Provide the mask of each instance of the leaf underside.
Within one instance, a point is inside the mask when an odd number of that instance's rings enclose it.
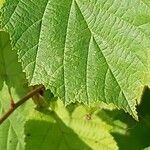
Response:
[[[13,49],[17,50],[19,60],[22,64],[22,66],[30,85],[43,84],[47,89],[51,89],[52,92],[59,97],[64,100],[66,105],[76,101],[88,104],[92,104],[99,101],[103,101],[107,103],[112,103],[130,113],[135,118],[137,118],[135,108],[136,102],[135,100],[140,98],[144,86],[149,84],[149,62],[148,58],[150,45],[149,33],[150,21],[150,5],[148,2],[139,0],[63,0],[33,0],[29,1],[23,0],[6,0],[3,12],[2,28],[10,34]]]

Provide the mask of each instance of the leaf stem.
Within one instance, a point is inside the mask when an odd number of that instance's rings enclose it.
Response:
[[[0,125],[14,112],[17,108],[23,104],[32,97],[38,93],[45,88],[43,87],[45,86],[41,85],[31,91],[17,102],[15,104],[14,102],[12,106],[12,102],[10,103],[10,107],[7,112],[5,112],[2,116],[1,118],[0,116]]]

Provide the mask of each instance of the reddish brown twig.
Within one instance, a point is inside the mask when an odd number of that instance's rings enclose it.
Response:
[[[10,88],[8,88],[8,90],[10,97],[10,107],[14,107],[15,103],[12,96]]]
[[[14,112],[17,108],[23,104],[32,97],[38,93],[45,88],[43,87],[45,86],[41,85],[39,86],[30,92],[17,102],[15,104],[12,98],[11,100],[10,107],[7,112],[5,112],[2,116],[1,118],[0,116],[0,125]]]

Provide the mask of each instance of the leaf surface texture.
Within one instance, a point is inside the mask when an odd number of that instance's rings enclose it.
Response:
[[[147,1],[135,0],[60,0],[38,0],[40,1],[32,0],[6,0],[5,6],[3,9],[3,17],[2,28],[10,33],[12,44],[12,48],[18,52],[19,60],[22,64],[22,66],[30,85],[43,84],[47,89],[51,89],[52,92],[59,97],[64,100],[66,105],[76,101],[85,103],[86,104],[92,104],[98,101],[103,101],[107,103],[112,103],[130,113],[135,118],[137,118],[135,107],[136,103],[135,99],[139,100],[143,90],[143,87],[150,84],[149,75],[150,77],[149,68],[150,64],[148,59],[150,46],[149,32],[150,22],[150,5]]]

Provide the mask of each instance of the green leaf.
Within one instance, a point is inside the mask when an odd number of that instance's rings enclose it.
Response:
[[[143,150],[150,150],[150,147],[146,147],[148,148],[144,148]]]
[[[5,1],[4,0],[0,0],[0,9],[2,7]]]
[[[22,73],[21,69],[21,65],[17,60],[17,54],[13,51],[12,51],[9,39],[9,34],[1,31],[0,34],[0,116],[1,116],[9,109],[10,103],[10,90],[14,100],[15,101],[19,100],[22,96],[24,96],[27,91],[27,86],[23,83],[26,83],[25,75]],[[27,113],[28,114],[31,104],[29,101],[29,103],[22,106],[17,110],[1,125],[0,126],[0,149],[3,150],[24,150],[24,129],[23,129],[26,117]]]
[[[116,143],[110,133],[111,127],[103,122],[99,118],[94,115],[91,116],[91,119],[87,119],[86,114],[87,116],[87,113],[83,106],[80,106],[76,108],[73,112],[71,116],[69,114],[62,103],[58,101],[58,105],[56,110],[54,111],[44,110],[40,112],[39,112],[35,110],[30,114],[29,119],[26,123],[25,128],[26,139],[25,137],[26,146],[25,149],[28,150],[36,149],[53,150],[84,150],[82,149],[91,150],[95,150],[99,149],[108,150],[114,150],[118,149]]]
[[[149,38],[150,34],[149,30],[150,24],[150,7],[149,2],[138,0],[123,0],[119,1],[109,0],[57,0],[53,1],[47,0],[32,1],[20,0],[7,0],[3,12],[3,19],[2,24],[3,28],[10,33],[12,44],[12,48],[18,51],[19,61],[22,61],[22,66],[30,85],[41,84],[45,85],[46,88],[51,90],[54,94],[65,100],[66,105],[76,101],[85,103],[86,104],[92,104],[98,101],[103,101],[107,103],[112,103],[130,113],[133,117],[137,119],[137,115],[135,109],[136,102],[135,99],[139,100],[142,92],[145,85],[150,85],[149,60],[147,59],[150,53],[150,40]]]
[[[147,88],[145,88],[142,98],[141,104],[139,105],[137,109],[139,118],[139,121],[138,122],[136,121],[131,117],[127,114],[126,115],[123,111],[115,110],[111,111],[108,109],[106,109],[106,108],[100,111],[99,111],[97,115],[106,123],[112,126],[111,134],[112,134],[120,150],[128,150],[126,149],[133,150],[142,150],[150,145],[150,108],[149,110],[150,102],[150,90]]]

